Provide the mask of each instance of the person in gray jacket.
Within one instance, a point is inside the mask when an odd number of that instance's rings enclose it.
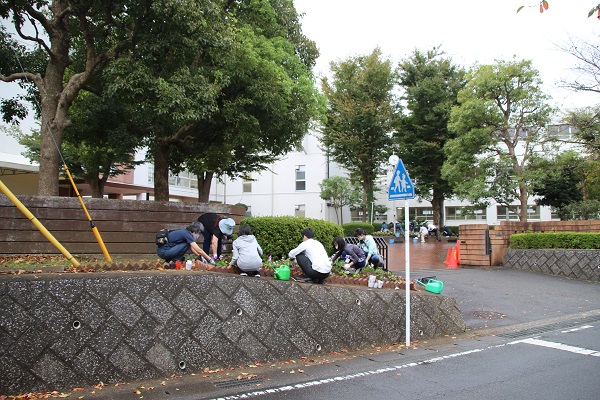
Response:
[[[230,265],[238,267],[241,271],[240,276],[249,276],[260,277],[259,270],[263,263],[261,256],[262,256],[263,252],[261,247],[252,233],[251,228],[247,225],[242,225],[239,229],[237,239],[232,243],[233,256]]]

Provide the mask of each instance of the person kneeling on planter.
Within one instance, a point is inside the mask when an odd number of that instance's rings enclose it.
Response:
[[[376,268],[382,268],[385,266],[381,260],[378,250],[377,245],[372,235],[368,235],[365,230],[361,228],[357,228],[354,233],[355,237],[357,237],[359,241],[358,246],[364,251],[366,258],[366,265],[372,264]]]
[[[314,231],[310,228],[305,228],[302,232],[302,242],[294,249],[289,252],[289,258],[295,258],[306,278],[304,280],[320,284],[324,284],[332,268],[332,263],[322,243],[314,239]]]
[[[333,246],[336,251],[331,258],[333,262],[340,260],[345,262],[344,269],[346,274],[359,272],[366,264],[366,257],[364,251],[359,246],[345,242],[344,238],[338,236],[334,238]]]
[[[191,250],[192,253],[197,256],[201,256],[211,261],[212,265],[214,263],[206,253],[199,246],[196,241],[204,229],[204,227],[202,223],[195,221],[185,229],[173,230],[168,233],[167,238],[168,242],[157,247],[157,255],[165,260],[165,267],[174,268],[170,264],[177,261],[184,261],[185,254]]]

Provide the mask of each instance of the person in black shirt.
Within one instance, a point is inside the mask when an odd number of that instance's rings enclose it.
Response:
[[[216,259],[220,258],[222,250],[222,240],[225,238],[230,238],[233,233],[233,230],[235,226],[235,221],[231,218],[224,219],[215,213],[206,213],[201,215],[198,219],[204,226],[203,237],[204,235],[203,248],[204,252],[212,254],[213,258]]]

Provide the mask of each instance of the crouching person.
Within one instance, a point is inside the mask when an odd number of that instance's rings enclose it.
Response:
[[[157,247],[157,254],[160,258],[164,259],[166,263],[170,263],[178,261],[184,261],[185,255],[190,250],[195,256],[201,256],[210,261],[214,264],[214,262],[198,245],[196,241],[205,228],[202,223],[195,221],[185,229],[173,230],[168,233],[168,242]]]
[[[307,228],[302,231],[302,243],[294,249],[289,252],[289,258],[295,258],[305,276],[305,280],[320,284],[324,284],[332,268],[332,263],[323,245],[318,241],[314,239],[314,232],[311,228]]]
[[[249,276],[260,277],[259,270],[263,263],[262,258],[263,251],[252,232],[250,226],[246,225],[242,225],[239,229],[238,234],[238,238],[232,243],[232,250],[233,254],[230,264],[232,266],[237,266],[241,271],[240,276]]]

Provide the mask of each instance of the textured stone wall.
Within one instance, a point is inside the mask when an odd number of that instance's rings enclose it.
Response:
[[[577,279],[596,281],[600,281],[600,250],[571,250],[549,249],[506,249],[504,257],[504,266],[510,268],[526,270]]]
[[[405,291],[275,281],[261,278],[246,278],[217,273],[188,271],[158,271],[125,273],[0,276],[0,394],[13,394],[34,391],[56,390],[105,382],[131,381],[201,371],[206,367],[215,368],[294,358],[345,349],[355,349],[400,342],[404,337]],[[424,292],[414,293],[411,297],[411,337],[430,338],[463,331],[465,326],[455,299]]]

